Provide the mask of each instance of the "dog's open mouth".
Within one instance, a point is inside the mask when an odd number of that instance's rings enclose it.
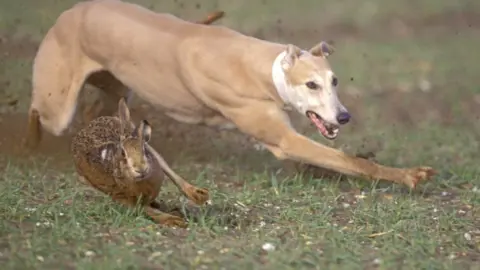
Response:
[[[315,125],[321,134],[326,138],[331,140],[336,138],[338,134],[339,130],[339,127],[333,124],[331,124],[322,119],[319,115],[312,111],[308,111],[307,110],[306,115]]]

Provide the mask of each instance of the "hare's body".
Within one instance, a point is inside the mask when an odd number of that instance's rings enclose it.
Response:
[[[160,224],[185,227],[186,223],[181,217],[170,215],[159,210],[160,204],[156,199],[161,189],[166,174],[185,196],[198,204],[203,204],[208,198],[208,190],[195,187],[174,172],[160,155],[148,143],[151,136],[151,128],[146,120],[141,121],[140,125],[136,127],[130,120],[130,113],[123,97],[119,103],[119,117],[107,116],[96,118],[74,136],[71,146],[75,167],[81,181],[108,195],[114,200],[128,206],[134,206],[140,204],[146,210],[147,214]]]
[[[72,151],[74,158],[75,165],[79,170],[79,175],[92,186],[97,189],[117,200],[128,201],[134,204],[139,200],[143,204],[149,204],[154,201],[161,189],[165,174],[156,160],[154,155],[148,150],[145,153],[147,160],[151,165],[152,169],[149,175],[139,181],[132,181],[122,174],[120,162],[110,161],[102,158],[102,146],[108,143],[120,144],[120,136],[121,122],[118,118],[112,117],[99,117],[90,122],[89,125],[78,133],[72,143]]]

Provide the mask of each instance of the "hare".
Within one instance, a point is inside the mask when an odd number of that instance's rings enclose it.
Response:
[[[136,128],[130,118],[130,112],[124,98],[121,98],[118,104],[118,116],[102,116],[93,120],[73,137],[71,148],[75,166],[80,181],[110,196],[113,200],[130,207],[140,204],[148,215],[157,223],[168,226],[186,227],[187,225],[183,218],[163,212],[159,209],[161,204],[155,199],[159,193],[166,174],[184,195],[195,203],[200,205],[206,202],[209,197],[208,190],[195,187],[174,172],[159,153],[152,147],[148,143],[151,137],[152,130],[149,122],[143,119]]]

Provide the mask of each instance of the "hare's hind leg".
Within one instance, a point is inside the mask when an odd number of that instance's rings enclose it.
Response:
[[[165,173],[185,196],[196,204],[201,205],[205,203],[209,198],[209,194],[208,190],[203,188],[199,188],[191,184],[174,172],[163,158],[154,148],[147,144],[146,146],[148,151],[150,151],[155,157],[160,166]]]
[[[157,200],[155,200],[151,202],[150,205],[152,208],[157,209],[163,212],[167,209],[166,208],[165,205],[161,203]],[[170,214],[175,215],[173,216],[185,217],[185,216],[179,208],[173,208],[175,209],[168,210],[167,213]]]
[[[186,228],[187,224],[183,218],[179,216],[174,215],[163,212],[160,210],[149,205],[144,207],[145,210],[147,214],[148,215],[156,222],[161,225],[170,226],[176,226],[182,228]]]
[[[159,209],[160,204],[155,201],[150,203],[143,206],[143,209],[149,217],[153,219],[156,223],[160,225],[171,226],[176,226],[182,228],[187,228],[187,223],[182,217],[170,214],[164,212]],[[128,198],[123,196],[113,196],[112,199],[117,202],[125,206],[130,207],[135,207],[139,201],[132,197]]]

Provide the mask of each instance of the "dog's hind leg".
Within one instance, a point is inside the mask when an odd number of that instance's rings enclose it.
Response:
[[[40,47],[34,60],[32,86],[33,86],[31,104],[29,110],[29,118],[27,132],[24,145],[31,149],[37,147],[40,142],[43,127],[50,133],[56,136],[62,135],[71,122],[76,110],[78,95],[87,76],[101,67],[83,55],[78,48],[72,48],[66,50],[60,46],[53,32],[48,32]]]

